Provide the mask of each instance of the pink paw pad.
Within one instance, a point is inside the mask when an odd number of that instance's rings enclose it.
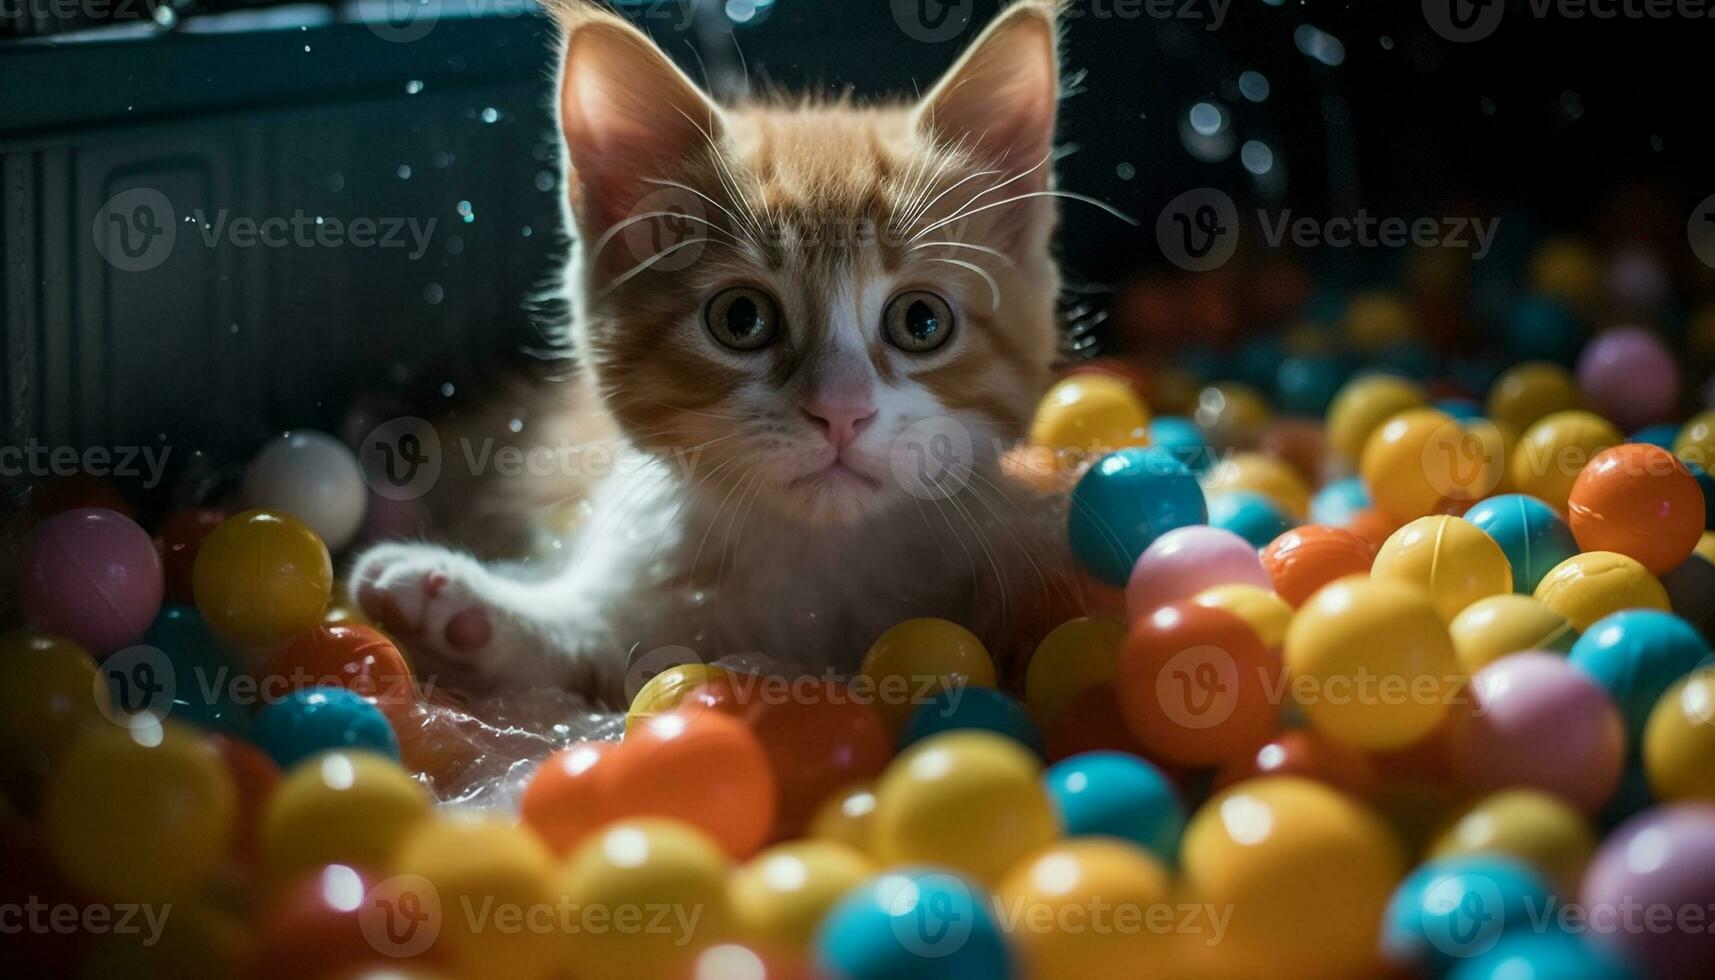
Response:
[[[448,620],[443,631],[446,642],[454,649],[466,653],[474,652],[485,646],[490,640],[492,632],[486,611],[479,608],[473,608],[457,613]]]

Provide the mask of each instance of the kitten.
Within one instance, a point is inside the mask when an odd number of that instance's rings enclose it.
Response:
[[[563,684],[619,705],[627,666],[666,647],[707,660],[740,653],[851,671],[881,631],[914,615],[950,617],[1000,645],[1047,604],[1079,611],[1064,545],[1063,505],[1017,487],[1000,473],[1001,453],[1021,436],[1049,380],[1057,349],[1056,300],[1061,280],[1049,246],[1057,216],[1050,163],[1059,81],[1054,3],[1025,0],[1005,10],[940,83],[916,103],[861,107],[845,101],[714,105],[643,34],[615,15],[565,0],[555,10],[565,35],[558,89],[573,245],[567,276],[583,413],[612,427],[620,466],[591,490],[591,512],[557,572],[532,578],[424,543],[382,544],[359,556],[351,580],[355,601],[406,640],[422,671],[444,687],[480,689]]]

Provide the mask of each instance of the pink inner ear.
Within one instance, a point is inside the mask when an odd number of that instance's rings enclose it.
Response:
[[[996,23],[925,100],[923,122],[943,143],[974,145],[982,155],[1016,171],[1035,166],[1048,152],[1052,143],[1058,95],[1058,77],[1052,26],[1038,17],[1020,13]]]

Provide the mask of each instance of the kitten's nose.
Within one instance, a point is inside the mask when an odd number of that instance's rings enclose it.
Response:
[[[856,398],[815,397],[806,402],[801,408],[805,416],[820,429],[836,450],[844,450],[876,416],[875,407],[868,397]]]

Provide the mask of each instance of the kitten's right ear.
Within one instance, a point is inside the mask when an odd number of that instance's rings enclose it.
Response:
[[[575,0],[559,0],[549,5],[566,34],[559,90],[560,118],[572,168],[572,205],[579,219],[589,227],[605,229],[625,218],[643,197],[660,188],[649,180],[666,178],[688,160],[707,154],[724,130],[722,114],[647,36],[619,17]]]

